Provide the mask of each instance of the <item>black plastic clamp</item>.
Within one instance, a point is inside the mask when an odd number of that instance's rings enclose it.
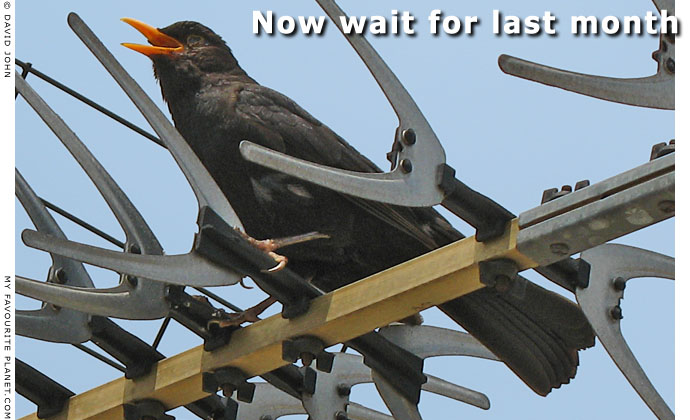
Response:
[[[16,384],[18,393],[37,405],[37,418],[42,419],[47,418],[58,414],[62,411],[70,397],[76,394],[22,361],[16,358]]]
[[[206,301],[197,299],[184,292],[182,287],[174,286],[169,286],[166,290],[166,299],[170,302],[171,308],[170,313],[171,317],[200,337],[204,340],[204,351],[212,351],[228,343],[232,334],[238,327],[227,327],[221,328],[216,324],[208,322],[219,317],[219,310]]]
[[[568,258],[552,264],[535,268],[536,271],[554,283],[574,293],[577,288],[587,288],[589,285],[589,280],[591,267],[589,263],[581,259],[576,259]]]
[[[302,336],[289,339],[282,342],[282,360],[289,362],[296,362],[298,358],[301,359],[304,366],[310,366],[313,360],[316,359],[316,366],[318,370],[329,373],[331,372],[334,360],[334,355],[325,351],[325,344],[319,338],[312,336]]]
[[[98,316],[92,316],[89,322],[89,326],[92,331],[92,336],[91,340],[98,346],[122,363],[125,367],[125,377],[128,379],[135,379],[148,374],[155,363],[163,359],[164,356],[139,338],[123,329],[107,318]]]
[[[488,287],[494,288],[499,292],[505,292],[509,290],[517,276],[519,269],[515,261],[508,259],[502,258],[488,261],[483,261],[479,262],[480,282]]]
[[[453,213],[465,221],[476,229],[475,239],[479,242],[484,242],[498,237],[504,234],[510,222],[516,216],[488,197],[470,188],[455,177],[455,170],[447,164],[439,166],[439,186],[446,194],[445,198],[441,204]]]
[[[260,376],[272,385],[281,390],[296,398],[301,399],[303,394],[313,395],[315,393],[317,374],[315,370],[308,367],[299,368],[294,365],[287,365]]]
[[[267,270],[275,266],[275,260],[252,245],[233,228],[226,223],[211,208],[203,207],[200,212],[198,222],[200,232],[196,235],[194,249],[196,253],[215,263],[251,277],[259,287],[271,296],[275,297],[283,305],[282,316],[288,319],[301,315],[309,309],[310,300],[320,295],[319,291],[305,280],[288,268],[268,274]]]
[[[211,372],[204,372],[202,375],[202,390],[211,393],[216,393],[219,389],[222,390],[224,396],[229,397],[237,390],[236,399],[243,402],[252,403],[255,390],[255,384],[247,382],[249,375],[237,368],[231,367],[218,369]]]
[[[123,406],[125,420],[175,420],[175,417],[165,413],[166,409],[162,403],[156,400],[148,399],[147,399],[125,404]]]
[[[187,405],[185,407],[194,414],[203,419],[210,420],[237,420],[238,406],[237,402],[230,398],[223,399],[215,394]]]
[[[415,405],[419,403],[422,385],[427,382],[427,378],[423,371],[424,360],[414,354],[391,342],[376,332],[371,332],[344,343],[364,356],[364,363],[382,376],[407,400]]]

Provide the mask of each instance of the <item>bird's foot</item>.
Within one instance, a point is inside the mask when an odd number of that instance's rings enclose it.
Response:
[[[265,272],[272,273],[280,271],[286,266],[288,261],[287,257],[276,253],[275,251],[280,248],[290,245],[297,244],[313,240],[330,238],[330,236],[316,232],[310,232],[306,234],[292,236],[283,238],[258,240],[248,235],[244,232],[236,228],[236,231],[247,240],[250,244],[266,253],[276,261],[277,265],[272,268],[267,270],[262,270]]]
[[[278,300],[272,296],[254,306],[241,312],[235,313],[222,313],[219,318],[213,319],[208,322],[209,325],[216,325],[221,328],[236,326],[239,326],[246,322],[253,323],[260,320],[259,315]]]

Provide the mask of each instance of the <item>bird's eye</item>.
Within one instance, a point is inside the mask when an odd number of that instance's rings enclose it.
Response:
[[[195,46],[204,44],[205,42],[203,37],[199,35],[190,35],[187,39],[187,44],[191,46]]]

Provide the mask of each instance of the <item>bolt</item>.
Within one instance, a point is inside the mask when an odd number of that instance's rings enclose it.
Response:
[[[614,320],[619,320],[623,319],[622,310],[620,306],[618,305],[617,305],[613,307],[610,312],[611,316]]]
[[[141,250],[139,246],[136,244],[131,244],[129,248],[129,252],[135,254],[141,254]]]
[[[343,411],[339,411],[335,413],[335,420],[348,420],[347,413]]]
[[[675,72],[675,62],[673,58],[668,58],[665,63],[666,69],[672,74],[676,73]]]
[[[300,358],[303,366],[310,366],[312,362],[314,359],[314,355],[308,352],[303,352],[300,354]]]
[[[405,159],[401,162],[401,166],[404,173],[410,173],[412,170],[412,163],[409,159]]]
[[[416,143],[416,134],[414,130],[412,129],[404,129],[402,133],[402,140],[405,145],[410,146]]]
[[[659,201],[658,206],[659,210],[665,213],[674,213],[675,211],[675,201],[673,200],[664,200],[660,202]]]
[[[221,388],[224,397],[231,397],[233,393],[234,393],[236,389],[234,385],[230,384],[222,384],[220,388]]]
[[[55,283],[61,284],[65,284],[67,280],[67,276],[65,271],[61,268],[58,268],[55,272]]]
[[[589,186],[590,185],[590,181],[588,180],[581,180],[575,184],[575,189],[576,191]]]
[[[344,383],[342,383],[337,385],[336,390],[338,395],[342,397],[346,397],[350,395],[351,391],[351,387]]]
[[[626,281],[623,277],[618,277],[613,280],[613,285],[614,289],[618,291],[622,291],[625,290],[626,286]]]
[[[138,278],[130,275],[126,275],[125,278],[125,279],[132,287],[136,287],[138,283]]]
[[[560,255],[568,255],[569,251],[569,247],[567,244],[563,243],[555,243],[550,245],[550,249],[553,254]]]
[[[511,284],[511,279],[509,276],[500,274],[495,276],[495,286],[494,286],[496,290],[497,291],[501,293],[507,292],[510,288]]]

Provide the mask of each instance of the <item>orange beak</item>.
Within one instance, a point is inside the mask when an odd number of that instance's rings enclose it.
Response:
[[[129,18],[122,18],[121,20],[130,25],[136,29],[147,38],[148,42],[153,45],[144,45],[129,43],[122,43],[121,45],[143,54],[149,57],[156,55],[172,55],[183,51],[184,47],[179,41],[163,33],[156,28],[137,20]]]

